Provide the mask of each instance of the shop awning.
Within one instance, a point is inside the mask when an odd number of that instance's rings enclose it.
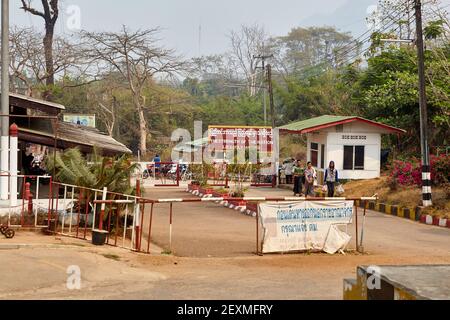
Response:
[[[56,137],[57,148],[61,149],[65,149],[77,147],[83,152],[88,153],[92,153],[94,147],[106,155],[114,155],[126,153],[131,155],[132,151],[123,144],[111,137],[94,128],[87,127],[64,122],[60,122],[56,124],[58,130],[55,130],[55,124],[50,121],[41,119],[35,120],[28,124],[19,121],[19,140],[54,147]]]

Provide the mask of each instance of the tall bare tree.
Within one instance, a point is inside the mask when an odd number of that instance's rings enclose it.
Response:
[[[242,25],[238,31],[231,31],[229,36],[231,43],[231,55],[236,61],[247,80],[249,93],[252,97],[256,94],[258,81],[257,70],[259,59],[255,57],[267,53],[265,45],[268,38],[268,36],[263,27],[257,24],[250,26],[246,25]]]
[[[148,120],[147,122],[145,111],[148,107],[145,103],[145,99],[143,93],[144,89],[149,82],[158,76],[171,75],[179,71],[183,64],[175,54],[173,50],[166,49],[160,46],[156,37],[160,28],[147,29],[147,30],[130,31],[124,26],[122,30],[117,33],[105,32],[84,32],[83,34],[89,47],[87,50],[90,57],[104,62],[104,68],[109,71],[112,69],[118,72],[126,83],[131,93],[134,107],[139,119],[139,127],[140,137],[139,148],[143,157],[147,152],[147,139],[149,135]]]
[[[9,41],[10,51],[10,73],[12,77],[11,86],[12,91],[24,93],[30,96],[36,96],[35,88],[39,86],[44,87],[50,75],[47,73],[44,45],[39,39],[43,35],[32,28],[25,28],[13,27],[10,31],[10,37]],[[80,45],[72,43],[68,39],[60,37],[55,37],[53,41],[53,62],[52,67],[53,77],[59,76],[62,80],[59,84],[63,87],[68,86],[73,86],[74,82],[81,86],[96,78],[95,65],[91,64],[82,53],[80,49]],[[64,83],[66,78],[70,78],[73,82],[68,84]]]
[[[55,25],[57,21],[59,15],[58,0],[41,0],[42,6],[42,12],[32,7],[32,0],[21,0],[22,4],[21,9],[32,14],[43,18],[45,22],[45,34],[43,40],[45,58],[46,74],[47,72],[46,82],[47,86],[53,86],[55,81],[54,74],[55,74],[53,56],[53,45],[54,33]]]

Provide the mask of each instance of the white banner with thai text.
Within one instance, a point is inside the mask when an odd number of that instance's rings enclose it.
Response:
[[[259,203],[259,212],[264,233],[263,238],[263,253],[284,252],[310,250],[320,250],[331,254],[345,248],[350,240],[350,236],[340,230],[338,226],[352,223],[354,201],[347,201],[338,200],[334,201],[307,201],[288,203]]]

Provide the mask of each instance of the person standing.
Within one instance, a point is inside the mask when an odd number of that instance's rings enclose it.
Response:
[[[335,167],[335,165],[334,161],[331,161],[328,168],[325,171],[324,178],[324,182],[327,186],[328,193],[328,197],[334,197],[335,191],[335,184],[339,183],[338,171]]]
[[[314,182],[316,178],[316,171],[313,166],[311,162],[307,162],[307,167],[304,172],[305,180],[305,196],[314,196]]]
[[[304,170],[300,160],[297,160],[293,170],[294,178],[294,189],[293,187],[294,196],[301,195],[303,190]]]
[[[159,155],[160,154],[156,154],[154,158],[153,159],[155,174],[155,175],[159,175],[160,171],[161,163],[161,159]]]
[[[285,165],[286,185],[287,184],[292,184],[293,182],[292,177],[293,179],[293,175],[294,163],[293,159],[290,159]]]

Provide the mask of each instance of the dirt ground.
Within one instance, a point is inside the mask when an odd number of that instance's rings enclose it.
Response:
[[[174,205],[173,244],[173,255],[160,254],[168,249],[168,205],[163,205],[155,210],[153,237],[159,247],[152,247],[152,255],[138,254],[122,249],[110,247],[95,247],[84,241],[67,238],[45,237],[20,231],[12,242],[0,238],[0,272],[4,275],[0,287],[0,299],[217,299],[342,299],[343,278],[355,278],[356,266],[361,265],[383,265],[450,264],[450,230],[421,224],[401,218],[369,212],[365,222],[364,244],[367,253],[363,255],[350,252],[345,255],[330,255],[313,253],[265,255],[261,257],[253,254],[255,250],[255,219],[215,204],[193,203],[186,207],[179,203]],[[68,265],[77,265],[81,268],[82,290],[68,290],[66,286]],[[181,189],[159,190],[148,190],[147,196],[154,198],[193,197]],[[286,194],[286,191],[267,189],[254,190],[254,195],[273,195]]]
[[[389,176],[383,176],[379,178],[367,180],[356,180],[348,182],[344,186],[347,195],[358,196],[372,195],[377,194],[379,198],[380,202],[407,207],[421,206],[422,192],[421,188],[414,186],[398,186],[397,190],[391,190],[388,185]],[[444,188],[434,186],[432,187],[433,195],[433,207],[426,208],[425,213],[440,217],[441,218],[450,218],[450,201],[447,197]]]

